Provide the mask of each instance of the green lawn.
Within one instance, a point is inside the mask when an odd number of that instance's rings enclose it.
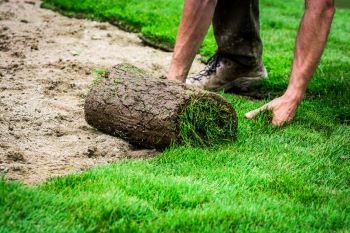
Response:
[[[307,93],[307,97],[301,105],[293,123],[281,128],[274,128],[267,123],[267,114],[251,121],[244,119],[244,113],[261,105],[270,99],[255,101],[232,94],[223,94],[236,108],[239,118],[239,129],[237,142],[229,145],[219,145],[210,149],[179,147],[170,148],[154,159],[143,161],[126,161],[98,167],[84,173],[54,179],[35,187],[29,187],[0,178],[0,232],[36,232],[40,231],[49,232],[188,232],[281,232],[350,231],[350,87],[350,10],[338,9],[325,54]],[[116,20],[143,33],[147,37],[158,42],[173,44],[182,7],[182,0],[45,0],[45,6],[58,9],[70,15],[81,15],[102,20]],[[266,0],[261,2],[262,37],[265,45],[264,62],[271,78],[260,85],[259,90],[275,95],[282,92],[287,84],[297,26],[303,10],[303,1]],[[207,57],[215,51],[213,36],[210,32],[200,53]]]

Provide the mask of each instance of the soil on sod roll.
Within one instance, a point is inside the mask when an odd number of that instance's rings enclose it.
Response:
[[[237,117],[232,105],[221,96],[176,82],[153,78],[142,70],[129,64],[119,64],[108,71],[93,83],[90,91],[85,101],[85,119],[92,126],[106,133],[120,137],[135,145],[147,148],[155,148],[162,149],[174,143],[192,146],[210,146],[220,143],[233,141],[236,137],[237,125]]]

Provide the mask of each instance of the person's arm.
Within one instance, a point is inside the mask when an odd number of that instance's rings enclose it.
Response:
[[[273,112],[272,124],[280,126],[287,122],[290,122],[294,117],[296,110],[303,98],[309,82],[319,62],[324,49],[331,26],[335,10],[334,0],[305,0],[305,12],[301,22],[297,36],[295,52],[289,84],[285,93],[280,97],[261,107],[246,114],[246,117],[250,119],[258,115],[261,111],[268,110]]]
[[[192,64],[196,54],[201,45],[210,25],[215,9],[217,0],[185,0],[185,3],[182,17],[178,33],[175,47],[170,67],[167,76],[167,80],[174,80],[184,82]]]

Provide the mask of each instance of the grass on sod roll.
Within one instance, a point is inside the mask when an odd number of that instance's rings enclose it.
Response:
[[[0,232],[108,232],[112,231],[131,232],[348,232],[350,228],[350,128],[349,124],[350,114],[350,54],[349,25],[350,11],[345,9],[337,10],[326,50],[293,123],[281,128],[272,127],[268,122],[270,115],[265,113],[253,120],[245,120],[244,113],[261,106],[283,92],[288,82],[296,32],[303,12],[303,0],[261,0],[261,29],[264,46],[264,63],[269,73],[269,79],[259,85],[257,91],[266,97],[258,101],[226,93],[222,94],[236,109],[239,123],[237,139],[234,143],[222,144],[211,149],[194,147],[174,147],[167,150],[158,157],[150,160],[134,161],[123,161],[95,168],[89,171],[51,180],[35,187],[27,187],[15,182],[0,180]],[[183,3],[179,0],[45,0],[46,3],[66,13],[80,14],[98,18],[103,14],[108,19],[120,19],[131,25],[139,25],[139,30],[161,40],[174,41]],[[216,50],[214,39],[210,33],[201,50],[202,55],[211,55]]]
[[[197,147],[209,146],[213,146],[218,144],[231,142],[235,139],[237,128],[236,126],[237,122],[236,116],[230,111],[228,107],[217,101],[209,98],[201,97],[203,98],[193,97],[179,115],[180,141],[182,145]]]

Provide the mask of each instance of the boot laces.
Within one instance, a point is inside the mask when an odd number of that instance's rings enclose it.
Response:
[[[216,54],[209,58],[209,59],[205,68],[201,71],[195,76],[192,78],[194,79],[198,81],[199,81],[204,78],[207,77],[216,72],[217,69],[220,65],[220,56],[217,54]]]

